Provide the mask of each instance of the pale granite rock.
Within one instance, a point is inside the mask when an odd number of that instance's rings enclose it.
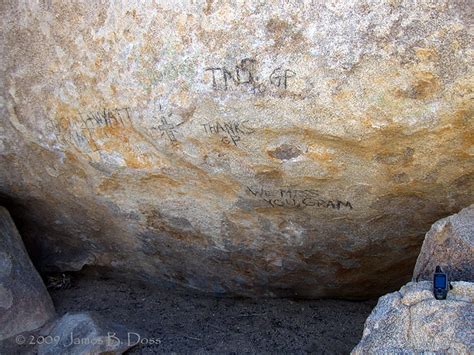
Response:
[[[0,195],[22,223],[26,244],[42,269],[62,272],[96,265],[159,283],[163,278],[213,293],[276,296],[363,298],[391,291],[409,280],[425,232],[433,222],[474,203],[473,130],[472,1],[357,1],[245,2],[223,1],[4,1],[0,5]]]
[[[396,292],[388,294],[380,298],[378,303],[366,322],[362,340],[351,353],[352,355],[364,354],[471,354],[474,350],[474,334],[472,330],[474,326],[474,284],[467,282],[453,282],[453,289],[449,292],[446,300],[439,301],[433,297],[432,288],[432,283],[428,281],[423,281],[416,283],[409,283]]]
[[[414,280],[432,280],[436,266],[440,265],[447,274],[449,280],[466,281],[474,282],[474,205],[471,205],[458,213],[440,220],[435,223],[427,234],[423,243],[421,251],[418,257],[413,276]]]
[[[54,317],[55,313],[51,299],[42,280],[32,264],[25,249],[21,238],[7,210],[0,206],[0,342],[23,332],[30,331],[38,328]]]

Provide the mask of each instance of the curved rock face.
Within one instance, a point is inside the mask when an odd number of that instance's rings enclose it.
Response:
[[[20,3],[12,0],[1,3],[0,190],[6,202],[16,202],[16,217],[23,216],[22,232],[39,267],[75,270],[87,265],[105,266],[158,282],[163,277],[191,287],[219,293],[313,297],[342,297],[359,298],[382,294],[408,281],[424,235],[432,222],[474,202],[472,128],[472,33],[468,32],[472,14],[467,1],[385,2],[358,1],[304,2],[300,4],[212,2],[79,2],[67,4],[46,0]]]
[[[433,280],[433,275],[438,265],[442,267],[443,272],[447,273],[449,281],[465,281],[474,282],[474,267],[473,263],[474,253],[474,205],[471,205],[458,213],[440,220],[435,223],[427,234],[424,241],[414,269],[413,276],[413,280]]]
[[[29,259],[21,238],[8,212],[4,207],[0,206],[0,351],[4,353],[2,341],[21,333],[34,330],[42,326],[48,321],[55,317],[55,312],[53,303],[41,278]]]

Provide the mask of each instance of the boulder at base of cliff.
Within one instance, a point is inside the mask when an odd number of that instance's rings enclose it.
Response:
[[[474,352],[474,335],[472,331],[474,323],[474,283],[466,282],[452,282],[453,288],[449,293],[446,300],[435,300],[432,291],[432,284],[429,280],[416,283],[409,283],[396,292],[388,294],[380,298],[377,305],[372,312],[366,322],[361,342],[354,349],[351,354],[356,355],[361,354],[429,352],[444,352],[465,354]]]
[[[139,334],[134,332],[129,332],[124,326],[110,322],[94,312],[84,312],[82,313],[68,313],[58,320],[57,320],[49,334],[49,338],[54,341],[47,343],[45,342],[38,346],[38,354],[43,355],[66,354],[74,355],[85,354],[121,354],[139,342]]]
[[[54,306],[41,278],[32,264],[26,251],[21,238],[9,213],[5,208],[0,206],[0,341],[20,333],[33,330],[40,327],[55,315]]]
[[[474,282],[474,266],[472,262],[474,253],[474,204],[462,210],[457,214],[441,219],[434,224],[426,235],[421,251],[418,257],[413,276],[415,280],[431,280],[437,264],[443,267],[443,271],[447,273],[450,280]]]

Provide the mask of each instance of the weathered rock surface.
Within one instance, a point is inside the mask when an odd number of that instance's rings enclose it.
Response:
[[[121,354],[133,346],[137,344],[137,336],[135,332],[130,332],[124,327],[106,320],[99,315],[93,312],[84,312],[82,313],[67,313],[55,323],[48,337],[48,341],[43,343],[38,346],[37,351],[38,355],[48,355],[65,354],[72,355],[95,354]]]
[[[41,278],[32,264],[25,249],[21,238],[7,210],[0,206],[0,341],[26,331],[33,330],[40,327],[55,315],[53,304]]]
[[[191,287],[219,293],[313,297],[368,297],[390,291],[409,280],[425,232],[433,222],[474,203],[472,92],[472,1],[414,1],[248,2],[242,5],[229,1],[82,2],[18,1],[9,0],[1,2],[0,115],[0,193],[22,222],[22,234],[41,268],[65,272],[91,264],[131,273],[157,283],[163,277]]]
[[[380,298],[378,303],[366,322],[362,340],[351,354],[417,354],[423,352],[439,353],[472,354],[474,350],[474,334],[472,330],[474,326],[474,284],[467,282],[452,282],[453,288],[449,293],[446,300],[441,301],[434,299],[432,291],[432,284],[429,280],[416,283],[410,283],[401,288],[399,292],[390,293]]]
[[[422,248],[415,267],[413,276],[414,280],[432,280],[435,269],[437,265],[442,266],[444,272],[448,274],[449,280],[466,281],[474,282],[474,204],[458,213],[440,220],[435,223],[427,234],[423,243]]]

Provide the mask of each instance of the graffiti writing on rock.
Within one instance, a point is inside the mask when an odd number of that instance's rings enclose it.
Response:
[[[96,151],[98,148],[96,143],[97,139],[110,138],[116,136],[118,130],[133,128],[131,114],[131,110],[128,106],[123,108],[103,108],[93,111],[87,111],[79,112],[70,119],[68,117],[68,135],[75,145],[86,151],[90,149]]]
[[[100,128],[111,127],[131,127],[130,109],[128,107],[115,109],[104,108],[98,111],[82,112],[78,113],[83,124],[82,128],[86,129],[90,131]]]
[[[223,122],[215,121],[217,122],[201,124],[206,134],[210,136],[215,135],[222,136],[221,141],[226,144],[234,144],[236,147],[241,140],[241,137],[254,133],[254,129],[247,126],[247,121],[239,122]]]
[[[265,76],[258,70],[256,60],[247,58],[240,61],[234,68],[222,67],[210,67],[205,69],[206,72],[210,72],[212,77],[212,88],[217,91],[221,90],[226,91],[239,88],[244,88],[255,94],[263,94],[271,88],[277,88],[285,90],[288,89],[292,78],[296,77],[296,72],[288,68],[278,67],[274,68],[269,75]]]
[[[151,127],[152,129],[157,130],[161,133],[161,137],[165,138],[171,142],[177,142],[176,134],[178,129],[184,122],[175,123],[174,121],[176,120],[172,112],[168,110],[169,111],[164,111],[160,104],[160,113],[158,119],[158,124]]]
[[[292,208],[301,209],[310,207],[319,208],[324,208],[338,210],[352,210],[353,206],[350,201],[337,199],[329,199],[322,196],[319,191],[311,189],[298,189],[282,188],[275,190],[267,190],[262,187],[256,188],[247,186],[247,190],[249,194],[264,201],[272,208]]]

